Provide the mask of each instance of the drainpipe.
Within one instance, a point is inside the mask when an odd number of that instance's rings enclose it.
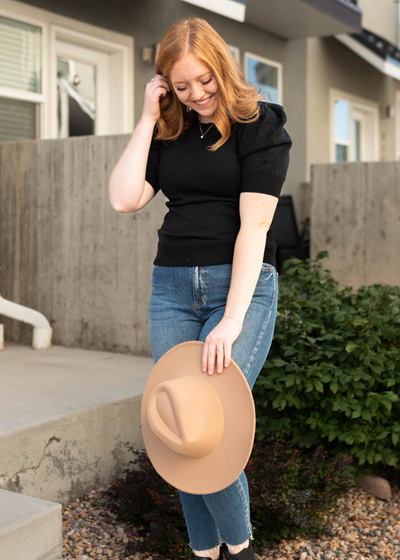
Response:
[[[43,350],[51,348],[52,330],[48,321],[44,315],[37,311],[5,299],[0,294],[0,315],[10,317],[32,325],[33,327],[33,336],[32,347],[37,350]],[[0,351],[4,348],[2,324],[0,326]]]

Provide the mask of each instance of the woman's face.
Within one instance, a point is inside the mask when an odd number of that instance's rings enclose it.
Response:
[[[175,92],[180,101],[187,106],[190,107],[198,113],[199,119],[202,123],[212,122],[217,106],[217,96],[218,84],[213,74],[208,66],[191,53],[185,53],[174,65],[171,70],[170,81]]]

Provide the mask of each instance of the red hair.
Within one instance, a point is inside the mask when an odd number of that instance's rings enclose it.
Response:
[[[226,43],[216,31],[203,19],[194,17],[178,21],[172,26],[163,38],[156,61],[156,72],[170,80],[171,71],[175,63],[186,53],[191,53],[208,66],[213,74],[218,84],[217,99],[217,109],[214,116],[215,125],[221,134],[221,138],[208,149],[215,151],[227,141],[231,133],[231,126],[236,122],[256,122],[259,117],[258,101],[262,100],[263,96],[259,94],[256,87],[248,84],[239,66],[233,57]],[[171,92],[163,97],[160,104],[161,115],[157,122],[158,133],[156,138],[162,140],[176,140],[185,130],[191,126],[197,117],[195,110],[187,113],[185,105],[180,102],[174,90],[171,85]]]

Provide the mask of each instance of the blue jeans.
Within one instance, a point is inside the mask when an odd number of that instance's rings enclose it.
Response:
[[[215,266],[177,267],[154,266],[152,280],[152,292],[149,309],[149,331],[154,361],[156,363],[163,354],[176,345],[185,341],[198,340],[204,342],[208,334],[222,319],[230,286],[232,264],[214,265]],[[237,480],[223,490],[211,494],[199,495],[179,491],[190,540],[189,546],[195,550],[204,550],[216,547],[223,541],[232,546],[244,543],[248,538],[252,538],[253,529],[250,520],[250,503],[247,479],[244,469]],[[277,310],[278,288],[278,277],[275,267],[263,262],[253,297],[244,319],[242,332],[232,346],[232,358],[238,365],[252,389],[268,354],[272,340]]]

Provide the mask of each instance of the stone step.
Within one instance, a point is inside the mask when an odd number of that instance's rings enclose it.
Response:
[[[39,351],[18,343],[7,342],[0,355],[0,488],[44,500],[65,504],[83,496],[93,489],[105,486],[121,475],[134,456],[125,443],[139,450],[144,448],[140,424],[140,410],[143,391],[154,361],[150,358],[105,352],[55,346],[48,350]]]
[[[4,490],[0,490],[0,560],[62,560],[62,506],[59,504]]]

